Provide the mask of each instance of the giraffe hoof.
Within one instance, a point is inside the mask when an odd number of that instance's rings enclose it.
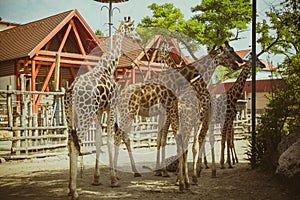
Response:
[[[76,191],[74,192],[70,192],[69,191],[68,196],[71,196],[71,200],[75,200],[79,199],[79,196],[77,192]]]
[[[192,177],[192,185],[198,185],[198,181],[197,177],[193,176]]]
[[[142,175],[140,173],[136,172],[134,173],[134,177],[141,177]]]
[[[190,187],[190,183],[185,183],[185,188],[186,190],[190,190],[191,188]]]
[[[155,171],[154,176],[162,176],[162,172],[160,171]]]
[[[212,170],[212,176],[210,177],[214,178],[218,177],[216,175],[216,170]]]
[[[94,186],[96,186],[103,185],[99,182],[93,182],[92,185]]]
[[[162,174],[162,178],[163,177],[167,178],[171,176],[166,172],[163,172]]]
[[[112,182],[111,185],[112,188],[119,187],[121,186],[117,183],[119,182]]]
[[[185,184],[179,184],[179,191],[182,192],[183,192],[185,188],[184,185]]]

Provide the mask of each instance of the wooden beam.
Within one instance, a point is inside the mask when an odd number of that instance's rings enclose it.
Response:
[[[71,67],[70,70],[71,73],[74,80],[76,77],[76,73],[73,67]]]
[[[73,20],[71,20],[70,25],[71,23],[74,32],[77,43],[80,50],[83,55],[86,55],[86,53],[80,38],[80,36],[78,32],[75,24]]]
[[[58,26],[57,25],[53,31],[52,29],[52,32],[41,42],[29,53],[29,57],[31,58],[46,44],[53,38],[56,34],[57,33],[74,17],[75,13],[75,11],[73,11],[65,18],[64,19]]]
[[[98,61],[102,58],[97,56],[86,55],[71,53],[61,52],[60,54],[61,58],[70,58],[75,59],[92,60]],[[42,50],[37,53],[37,56],[45,55],[46,56],[51,56],[55,57],[57,52],[53,51],[48,51]]]
[[[41,67],[41,64],[38,64],[36,70],[35,69],[35,74],[33,76],[35,80],[37,76]]]
[[[60,54],[58,53],[56,54],[55,67],[54,82],[55,91],[58,91],[59,89],[59,85],[60,69]]]
[[[72,27],[71,23],[69,23],[68,27],[62,40],[60,46],[58,50],[58,53],[60,53],[65,45],[65,43],[69,35],[70,31]]]
[[[62,64],[63,63],[73,65],[71,64],[76,65],[89,65],[93,66],[97,65],[98,62],[82,61],[78,60],[64,59],[61,58],[61,59],[60,63]],[[36,59],[34,60],[38,61],[42,61],[54,63],[55,62],[55,58],[44,57],[38,56],[34,58]]]
[[[44,79],[44,83],[42,87],[41,92],[44,92],[46,89],[48,85],[50,79],[52,75],[55,68],[55,63],[54,61],[47,75],[45,81]],[[39,104],[41,100],[42,96],[43,95],[39,94],[36,101],[35,102],[36,107],[38,104],[39,106]]]

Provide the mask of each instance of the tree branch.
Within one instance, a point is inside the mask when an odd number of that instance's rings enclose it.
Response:
[[[267,48],[263,50],[259,53],[257,54],[257,58],[260,56],[264,53],[271,49],[279,40],[279,39],[280,38],[278,34],[277,37]]]

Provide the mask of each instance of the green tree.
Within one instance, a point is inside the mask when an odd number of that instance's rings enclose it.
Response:
[[[179,9],[168,3],[160,5],[154,3],[147,7],[152,10],[152,16],[146,16],[137,27],[141,35],[147,35],[148,40],[153,34],[149,31],[149,27],[153,27],[160,28],[159,31],[178,40],[182,44],[186,47],[190,54],[196,59],[192,52],[198,49],[199,45],[204,45],[209,49],[213,49],[217,46],[223,45],[226,40],[235,40],[239,39],[239,33],[246,30],[248,24],[251,20],[251,7],[250,0],[203,0],[201,4],[191,9],[194,15],[191,19],[185,20],[183,15]],[[166,31],[162,31],[163,28]],[[160,34],[157,31],[156,34]]]
[[[137,30],[144,38],[146,44],[153,36],[158,34],[163,35],[167,38],[170,37],[177,39],[180,43],[184,44],[188,51],[193,57],[193,51],[196,50],[199,45],[197,38],[201,38],[203,31],[203,26],[194,20],[184,20],[184,16],[181,11],[172,4],[168,3],[162,5],[158,5],[154,3],[147,7],[152,10],[152,17],[148,16],[144,17],[141,22],[138,26]]]
[[[247,24],[251,23],[251,7],[250,0],[203,0],[202,3],[192,8],[192,12],[196,14],[191,18],[204,25],[204,37],[200,38],[200,43],[208,45],[209,47],[213,47],[216,45],[221,45],[227,40],[236,40],[240,39],[239,34],[243,31],[247,29]]]
[[[104,36],[104,33],[99,29],[98,28],[95,32],[96,35],[100,36]]]

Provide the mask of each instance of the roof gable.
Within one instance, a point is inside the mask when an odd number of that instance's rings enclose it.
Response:
[[[0,32],[0,61],[10,60],[19,58],[26,57],[32,58],[39,50],[46,50],[51,46],[53,50],[59,50],[55,48],[55,43],[59,43],[63,40],[68,24],[72,24],[72,29],[70,32],[70,36],[72,36],[73,40],[77,37],[75,29],[81,32],[80,36],[83,47],[87,53],[97,46],[97,39],[95,35],[80,15],[77,10],[71,10],[36,21],[32,22],[7,30]],[[64,45],[73,44],[74,46],[74,41],[70,41],[70,38],[65,38],[68,39]],[[89,49],[85,48],[88,46],[91,48]],[[92,42],[92,45],[88,44]],[[74,53],[78,53],[75,50]],[[68,22],[73,21],[70,23]]]

